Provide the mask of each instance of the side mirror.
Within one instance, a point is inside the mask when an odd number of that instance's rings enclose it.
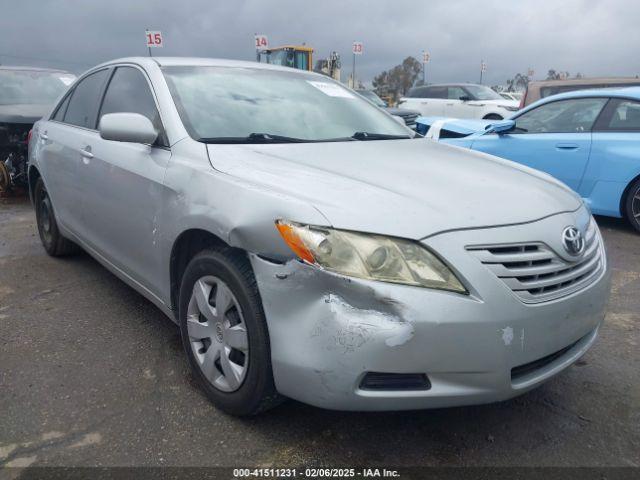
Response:
[[[459,97],[459,100],[466,102],[471,101],[471,97],[467,95],[463,95]]]
[[[98,127],[101,138],[114,141],[147,144],[153,144],[158,137],[158,133],[148,118],[142,115],[135,113],[113,113],[103,115],[101,119]]]
[[[485,134],[492,133],[503,134],[513,130],[516,126],[516,122],[512,120],[505,120],[496,122],[490,124],[485,127]]]

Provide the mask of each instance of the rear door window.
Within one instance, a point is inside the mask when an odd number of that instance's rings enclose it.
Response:
[[[65,97],[65,98],[60,104],[57,108],[55,113],[51,120],[54,120],[60,122],[62,122],[68,106],[71,97],[71,93]]]
[[[617,102],[612,115],[604,129],[610,131],[635,132],[640,132],[640,102],[628,100],[622,100]]]
[[[104,84],[107,78],[108,70],[104,69],[94,73],[86,77],[78,83],[71,95],[64,117],[64,122],[69,124],[91,129],[95,129],[97,110]]]
[[[440,99],[447,99],[448,97],[448,87],[437,87],[433,86],[435,87],[428,87],[428,91],[426,93],[425,98]]]
[[[468,96],[467,92],[462,88],[457,86],[451,86],[453,87],[448,87],[448,99],[458,100],[462,97],[464,97]]]

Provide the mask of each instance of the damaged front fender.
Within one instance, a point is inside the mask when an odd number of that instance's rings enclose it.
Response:
[[[273,372],[278,392],[312,404],[325,406],[340,403],[354,394],[354,380],[370,370],[380,369],[382,357],[394,357],[393,349],[399,349],[413,341],[415,332],[411,315],[403,304],[385,294],[388,285],[335,275],[293,259],[283,264],[271,262],[255,255],[250,255],[268,321],[271,344]],[[386,350],[388,355],[379,355]]]

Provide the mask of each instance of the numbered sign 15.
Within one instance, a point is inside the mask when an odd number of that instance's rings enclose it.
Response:
[[[268,49],[268,39],[266,35],[258,35],[256,34],[254,38],[255,38],[255,48],[258,50],[264,50]]]
[[[152,47],[163,47],[163,42],[162,33],[159,31],[145,31],[146,39],[146,46],[151,48]]]
[[[353,45],[352,50],[353,54],[360,55],[363,53],[363,43],[361,42],[354,42]]]

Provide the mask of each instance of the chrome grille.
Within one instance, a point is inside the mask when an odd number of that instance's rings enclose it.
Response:
[[[409,114],[407,115],[403,115],[402,117],[405,122],[406,125],[409,126],[414,125],[418,116],[417,114]]]
[[[570,294],[587,286],[597,278],[604,268],[604,260],[602,244],[594,220],[592,219],[585,234],[585,250],[582,256],[574,262],[567,261],[542,242],[502,245],[476,246],[466,248],[498,277],[525,303],[536,303],[552,300]]]

